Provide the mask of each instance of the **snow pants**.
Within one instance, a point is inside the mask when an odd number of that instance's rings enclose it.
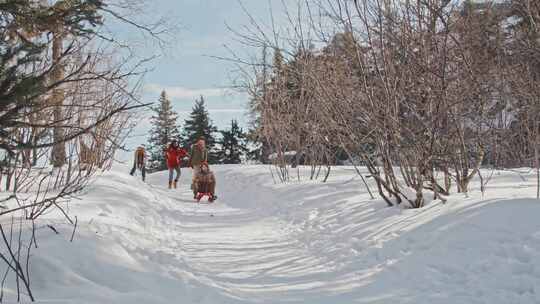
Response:
[[[138,167],[135,163],[130,173],[130,175],[134,176],[133,175],[135,174],[137,167],[141,170],[142,176],[142,180],[145,181],[145,176],[146,170],[144,165],[139,165]]]

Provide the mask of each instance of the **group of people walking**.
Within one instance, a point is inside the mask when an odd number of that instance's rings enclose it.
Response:
[[[197,141],[191,148],[189,153],[179,145],[178,141],[173,139],[164,152],[168,171],[168,189],[178,188],[178,182],[181,176],[181,168],[183,160],[188,156],[188,167],[192,167],[193,173],[191,188],[195,199],[200,199],[202,195],[208,195],[211,202],[218,198],[215,194],[216,181],[214,176],[208,165],[208,152],[206,148],[205,139],[201,137]],[[139,146],[135,151],[134,164],[130,174],[133,176],[138,168],[141,172],[143,181],[145,180],[146,174],[146,160],[147,158],[144,146]]]

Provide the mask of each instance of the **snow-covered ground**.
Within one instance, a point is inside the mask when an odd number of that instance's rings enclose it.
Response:
[[[59,214],[49,213],[38,231],[38,245],[31,263],[31,283],[36,298],[45,303],[308,303],[502,303],[540,303],[540,202],[533,199],[535,193],[533,173],[496,172],[483,199],[476,184],[469,198],[456,193],[446,203],[434,202],[420,210],[408,210],[397,207],[389,208],[380,200],[371,200],[352,168],[336,168],[326,184],[306,181],[274,185],[267,166],[215,166],[220,198],[215,204],[195,204],[189,190],[189,170],[183,170],[180,189],[166,190],[166,173],[151,174],[146,184],[127,174],[129,168],[118,166],[100,178],[78,200],[71,202],[70,213],[78,216],[78,229],[73,244],[69,242],[72,230]],[[44,223],[52,224],[61,234],[54,234]],[[7,300],[13,300],[13,295],[7,295]]]

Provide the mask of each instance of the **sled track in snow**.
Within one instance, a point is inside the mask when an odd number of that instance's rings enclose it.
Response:
[[[182,176],[179,189],[170,190],[160,186],[165,184],[162,179],[151,178],[152,189],[161,200],[160,204],[163,211],[165,225],[178,230],[168,232],[178,236],[178,240],[170,243],[171,247],[169,252],[183,262],[183,266],[203,284],[207,283],[235,299],[251,302],[255,297],[259,301],[271,301],[278,294],[292,300],[306,299],[311,292],[314,299],[322,292],[327,294],[342,293],[344,288],[350,290],[365,283],[365,277],[377,271],[372,269],[365,269],[360,272],[353,272],[347,267],[354,252],[340,244],[330,247],[307,236],[305,219],[301,218],[295,219],[295,215],[275,195],[275,190],[264,186],[269,181],[259,175],[250,180],[252,187],[243,185],[247,179],[239,179],[237,174],[217,170],[219,200],[212,204],[197,204],[192,199],[192,195],[187,184],[191,177]]]
[[[212,205],[184,204],[192,196],[185,184],[177,192],[159,188],[159,196],[168,198],[167,207],[179,222],[178,233],[181,237],[181,250],[175,254],[201,283],[218,290],[229,297],[231,301],[250,302],[291,302],[328,303],[361,299],[369,303],[420,303],[417,298],[407,296],[410,288],[386,290],[386,284],[374,283],[375,278],[399,286],[411,276],[434,280],[430,287],[437,289],[443,284],[455,285],[457,291],[463,282],[472,279],[469,273],[460,269],[460,264],[439,265],[432,263],[425,264],[415,261],[435,251],[443,255],[453,246],[452,242],[445,244],[444,235],[430,233],[429,223],[436,217],[441,217],[442,225],[454,225],[452,218],[445,224],[445,213],[452,212],[452,205],[433,204],[421,210],[404,211],[398,208],[386,208],[382,202],[369,200],[359,185],[351,191],[352,178],[348,177],[337,182],[290,185],[269,185],[269,177],[249,167],[239,175],[239,167],[229,171],[226,167],[216,171],[220,199]],[[540,255],[540,243],[529,247],[537,253],[524,254],[516,261],[530,263]],[[440,290],[432,294],[420,286],[418,293],[427,293],[435,303],[438,293],[451,295],[454,291]],[[527,274],[540,283],[540,270]],[[407,260],[412,260],[418,269],[407,270]],[[483,227],[477,228],[470,233],[486,234]],[[475,292],[464,292],[464,298],[474,298]],[[518,278],[526,274],[518,268],[514,270]],[[508,292],[522,298],[520,292],[510,288]],[[396,264],[407,271],[394,270]],[[458,254],[466,256],[472,254],[466,251]],[[499,250],[494,259],[502,258]],[[480,267],[473,263],[472,268]]]
[[[118,168],[99,178],[73,207],[72,213],[78,216],[79,229],[73,243],[68,242],[73,228],[63,224],[63,214],[46,215],[59,231],[59,236],[48,229],[38,230],[39,246],[32,261],[33,284],[37,297],[51,302],[102,303],[200,303],[204,304],[283,303],[308,303],[443,304],[466,303],[477,304],[540,303],[540,203],[527,198],[534,194],[534,177],[527,183],[511,172],[493,176],[491,196],[485,200],[478,191],[471,191],[468,197],[451,195],[446,204],[434,202],[420,210],[405,210],[399,207],[389,208],[381,200],[371,200],[352,170],[335,168],[328,183],[304,181],[273,185],[266,166],[215,166],[218,200],[212,204],[196,203],[189,188],[190,170],[184,170],[178,189],[167,190],[167,174],[163,172],[148,175],[146,184],[126,174],[130,168]]]

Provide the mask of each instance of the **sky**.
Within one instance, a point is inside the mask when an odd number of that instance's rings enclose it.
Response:
[[[211,57],[231,57],[226,47],[245,56],[259,55],[260,50],[249,49],[236,41],[237,36],[228,29],[227,25],[244,33],[243,27],[250,25],[250,17],[245,10],[268,31],[272,20],[282,35],[282,29],[290,25],[284,12],[284,5],[294,6],[295,1],[291,0],[146,0],[147,5],[142,14],[148,20],[164,17],[178,25],[167,38],[168,44],[164,50],[156,46],[152,46],[152,39],[148,39],[138,47],[143,55],[152,55],[159,51],[160,57],[150,63],[147,67],[151,68],[144,79],[141,99],[145,102],[157,102],[162,89],[166,91],[179,115],[180,128],[188,116],[196,99],[201,95],[205,97],[211,120],[220,129],[228,128],[232,119],[237,120],[242,128],[247,129],[249,119],[246,110],[248,99],[247,95],[230,90],[236,75],[234,64]],[[148,117],[150,113],[146,112],[137,124],[126,144],[126,148],[133,149],[138,145],[146,143],[150,126]],[[133,33],[127,33],[126,38]]]
[[[246,54],[250,51],[235,41],[236,37],[226,26],[237,29],[250,24],[250,17],[243,11],[242,6],[255,18],[262,21],[270,19],[269,6],[271,2],[277,3],[280,1],[254,0],[244,0],[241,5],[238,0],[151,0],[152,5],[147,15],[163,16],[178,25],[172,36],[167,36],[168,43],[165,49],[151,47],[141,52],[156,52],[163,53],[148,66],[152,68],[144,78],[142,98],[146,102],[157,102],[161,91],[166,91],[180,117],[180,127],[190,112],[196,99],[202,94],[206,99],[210,117],[219,129],[228,128],[232,119],[236,119],[246,129],[248,120],[246,109],[248,99],[246,94],[240,93],[231,89],[235,75],[233,63],[214,58],[211,56],[226,57],[230,54],[227,47],[236,52]],[[150,114],[146,112],[128,140],[127,148],[132,149],[137,145],[146,142],[150,125],[147,118]]]

